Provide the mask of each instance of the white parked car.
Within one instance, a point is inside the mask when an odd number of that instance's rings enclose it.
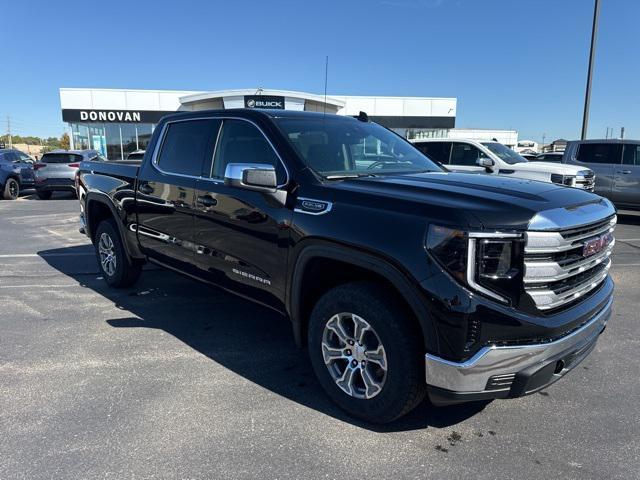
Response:
[[[595,173],[590,169],[578,166],[547,162],[530,162],[511,149],[496,141],[479,141],[467,139],[421,139],[411,141],[419,150],[432,159],[437,161],[452,171],[495,174],[559,184],[593,191],[595,182]]]

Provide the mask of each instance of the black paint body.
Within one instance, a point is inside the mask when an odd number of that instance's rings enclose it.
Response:
[[[243,109],[174,114],[164,118],[156,129],[141,166],[89,162],[82,163],[79,179],[80,195],[89,237],[97,226],[95,219],[108,210],[117,218],[131,258],[138,261],[150,260],[269,306],[291,319],[297,340],[302,340],[307,316],[304,306],[306,269],[324,259],[342,262],[385,278],[401,294],[421,324],[425,351],[453,361],[465,360],[485,344],[534,343],[561,336],[585,322],[607,302],[614,289],[610,279],[578,303],[552,315],[538,312],[523,294],[518,305],[504,306],[467,289],[444,271],[425,250],[425,237],[429,223],[468,229],[524,231],[537,212],[592,201],[598,197],[588,192],[545,183],[501,177],[443,172],[383,176],[325,181],[308,169],[274,123],[273,117],[309,114],[304,112],[247,110]],[[260,127],[285,164],[289,179],[282,189],[287,191],[284,206],[270,194],[236,188],[211,179],[179,177],[162,173],[150,161],[164,123],[173,119],[202,118],[242,118]],[[323,214],[310,214],[315,205],[300,209],[302,198],[331,203],[331,210]],[[480,325],[480,333],[473,347],[465,349],[471,324]],[[201,200],[209,195],[217,200],[215,205],[202,205]]]

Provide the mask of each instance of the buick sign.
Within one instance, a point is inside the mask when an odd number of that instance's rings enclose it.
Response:
[[[280,96],[254,95],[252,96],[244,96],[244,102],[245,108],[273,109],[285,109],[285,97]]]

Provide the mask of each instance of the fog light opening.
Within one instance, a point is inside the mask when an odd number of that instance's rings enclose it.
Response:
[[[557,360],[556,366],[554,372],[554,374],[560,374],[563,370],[565,367],[565,363],[563,360],[559,360],[558,362]]]

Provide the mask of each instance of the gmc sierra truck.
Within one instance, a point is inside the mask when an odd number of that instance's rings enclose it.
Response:
[[[448,172],[395,133],[370,121],[364,112],[356,118],[308,112],[242,109],[171,114],[160,121],[141,162],[82,162],[77,179],[81,210],[81,228],[92,241],[106,282],[113,287],[130,287],[138,278],[145,261],[158,264],[263,304],[290,319],[296,343],[307,347],[315,374],[329,397],[350,414],[371,422],[389,422],[407,413],[428,394],[434,405],[523,396],[543,389],[579,364],[593,349],[610,316],[614,287],[609,272],[616,213],[610,201],[586,191],[537,181]]]

